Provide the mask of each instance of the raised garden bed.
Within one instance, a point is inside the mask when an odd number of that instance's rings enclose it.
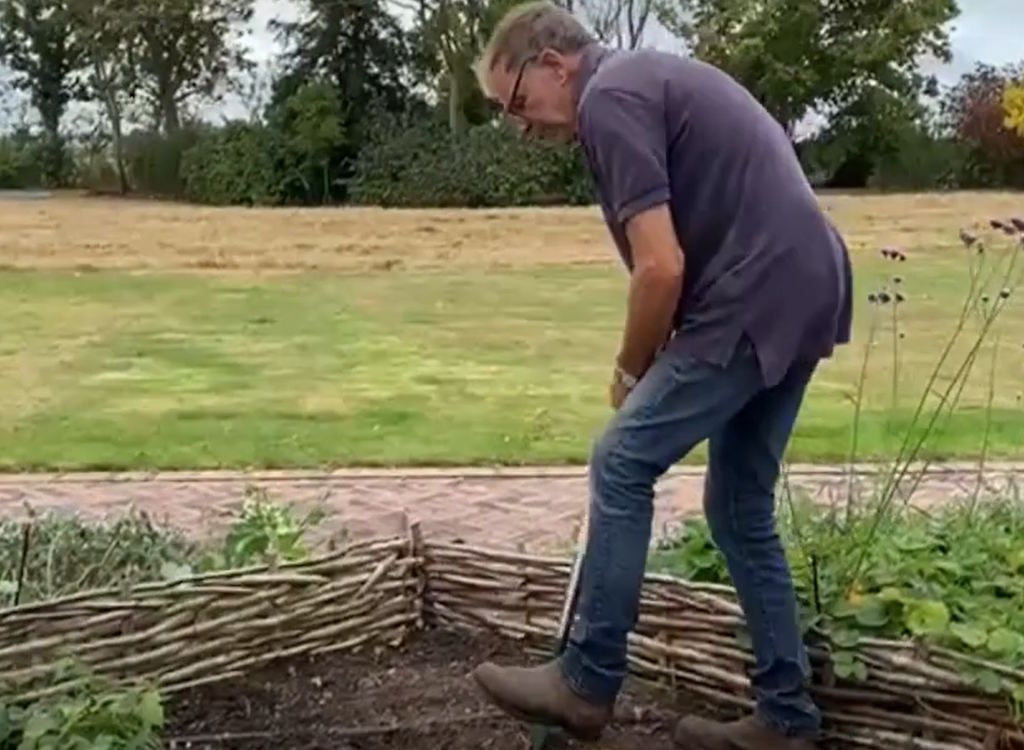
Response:
[[[528,747],[528,729],[518,722],[507,719],[483,699],[466,676],[483,658],[519,662],[523,654],[513,641],[492,635],[467,636],[460,632],[430,628],[398,647],[372,649],[322,658],[300,657],[269,666],[239,680],[188,690],[169,706],[171,718],[167,733],[169,746],[195,750],[236,747],[248,750],[281,750],[285,748],[336,750],[364,750],[440,748],[466,750]],[[617,710],[617,720],[605,735],[601,746],[623,750],[670,750],[671,712],[665,710],[665,696],[635,683],[629,688]]]
[[[192,734],[282,731],[305,731],[300,747],[345,747],[336,731],[438,720],[432,728],[407,729],[346,739],[350,747],[438,746],[422,736],[475,737],[472,747],[515,747],[503,738],[522,729],[500,719],[471,716],[489,710],[459,677],[492,648],[507,656],[550,649],[569,571],[569,560],[421,540],[412,528],[407,536],[358,543],[304,563],[230,571],[76,595],[0,611],[0,694],[28,701],[61,689],[60,660],[69,656],[96,672],[122,681],[144,680],[159,687],[172,710],[172,733]],[[927,648],[908,642],[864,639],[843,649],[855,651],[864,667],[856,680],[837,678],[825,639],[812,644],[816,696],[825,711],[830,744],[840,747],[976,750],[1024,748],[1024,738],[1010,711],[1013,669],[990,665],[1007,688],[991,695],[980,692],[962,677],[973,659],[953,651]],[[669,708],[707,703],[728,714],[752,706],[744,671],[753,661],[743,644],[741,614],[728,588],[649,574],[645,583],[641,620],[629,646],[634,682],[661,687],[661,698],[644,698],[650,722],[623,728],[623,748],[638,737],[650,748]],[[393,707],[407,707],[390,716],[359,707],[359,674],[371,689],[394,695]],[[393,669],[414,669],[398,682],[418,680],[437,692],[413,691],[421,706],[392,690]],[[444,636],[424,629],[481,633],[476,645],[445,652]],[[256,746],[288,747],[280,738],[255,737]],[[404,649],[399,653],[375,652],[383,647]]]

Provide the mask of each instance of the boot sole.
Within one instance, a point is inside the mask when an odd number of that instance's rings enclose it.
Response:
[[[507,703],[490,691],[474,674],[473,681],[484,695],[503,712],[520,721],[530,724],[538,724],[549,727],[555,727],[564,731],[572,738],[580,742],[593,743],[599,741],[603,735],[603,728],[598,730],[588,730],[561,723],[548,717],[533,715],[527,713]]]

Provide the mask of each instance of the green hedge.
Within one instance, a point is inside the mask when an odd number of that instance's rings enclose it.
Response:
[[[29,138],[17,136],[0,137],[0,189],[10,190],[40,188],[44,182],[41,170],[41,156],[38,142]]]
[[[506,127],[481,124],[453,137],[444,124],[430,121],[410,126],[406,122],[394,121],[376,129],[377,136],[360,151],[349,188],[350,200],[355,203],[399,207],[469,207],[520,206],[542,204],[584,204],[592,201],[592,188],[579,151],[560,144],[542,143],[523,139]]]
[[[232,123],[223,128],[203,135],[194,146],[184,153],[181,164],[181,175],[184,185],[184,194],[187,199],[197,202],[218,205],[240,204],[245,205],[274,205],[282,202],[282,179],[276,166],[276,156],[279,150],[279,144],[274,132],[263,126],[244,123]]]

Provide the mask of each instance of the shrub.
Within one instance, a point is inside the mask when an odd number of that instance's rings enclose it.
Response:
[[[960,187],[970,154],[969,147],[950,139],[940,139],[918,130],[903,133],[898,149],[890,157],[878,160],[868,185],[873,188],[906,190],[951,189]]]
[[[15,189],[38,188],[44,183],[40,167],[39,150],[38,143],[26,134],[22,134],[0,138],[0,189]]]
[[[160,732],[164,723],[164,708],[159,693],[150,689],[116,690],[108,681],[86,674],[77,687],[37,701],[29,706],[7,706],[0,700],[0,750],[46,750],[53,748],[72,750],[92,750],[98,748],[109,750],[155,750],[161,747]]]
[[[542,204],[584,204],[592,200],[592,191],[579,151],[562,145],[525,140],[506,127],[489,124],[472,127],[459,136],[452,136],[445,125],[434,120],[417,124],[395,121],[375,129],[379,135],[360,151],[350,189],[351,200],[356,203],[389,206],[424,207],[430,206],[457,207],[520,206]]]
[[[110,522],[88,522],[78,518],[51,512],[31,519],[27,529],[22,523],[9,519],[0,522],[0,608],[13,604],[16,595],[21,604],[48,599],[88,589],[114,587],[161,579],[166,566],[183,564],[198,554],[195,546],[178,533],[154,525],[145,514],[133,512]]]
[[[137,131],[127,136],[124,144],[126,165],[132,189],[147,195],[177,198],[184,196],[185,186],[181,171],[184,154],[199,142],[206,131],[195,127],[187,127],[169,135],[151,131]]]
[[[186,151],[182,157],[181,170],[185,197],[196,202],[218,205],[240,204],[251,205],[274,205],[282,202],[281,181],[275,166],[278,149],[278,140],[273,132],[264,126],[238,122],[203,134],[194,146]]]

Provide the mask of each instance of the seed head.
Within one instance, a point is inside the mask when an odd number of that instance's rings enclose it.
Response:
[[[901,331],[899,334],[899,339],[904,339],[905,337],[905,332]]]
[[[876,304],[878,301],[878,295],[874,293],[870,293],[868,296],[868,301],[872,304]]]
[[[889,303],[892,299],[888,292],[883,291],[878,294],[878,300],[881,304],[885,304]]]
[[[991,219],[989,223],[992,228],[998,230],[1002,230],[1005,226],[1002,220],[996,219]]]
[[[1007,288],[1005,288],[1000,291],[1000,298],[1005,300],[1005,299],[1009,298],[1011,291]]]
[[[970,247],[975,244],[977,240],[977,236],[967,231],[968,230],[961,229],[959,233],[960,238],[963,243],[966,247]]]
[[[1024,218],[1020,217],[1015,217],[1011,219],[1012,225],[1020,232],[1024,233]]]
[[[890,257],[895,257],[896,251],[890,248],[882,248],[880,252],[883,257],[887,259],[892,258]]]
[[[895,299],[897,303],[901,303],[905,301],[905,299],[904,295],[898,292],[896,292],[895,297]]]
[[[981,302],[984,304],[988,304],[990,300],[990,298],[988,294],[984,294],[981,298]]]
[[[1017,230],[1012,224],[1008,223],[1004,223],[1003,228],[1003,233],[1009,236],[1017,235]]]
[[[901,276],[894,276],[893,279],[893,283],[896,284],[900,284],[904,281],[903,280]]]

